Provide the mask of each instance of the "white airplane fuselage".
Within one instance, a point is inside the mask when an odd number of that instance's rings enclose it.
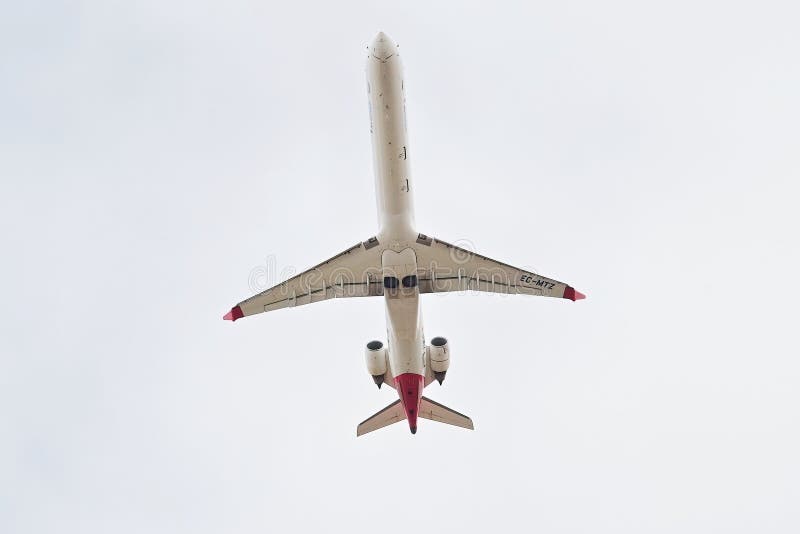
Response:
[[[387,325],[388,364],[412,431],[416,431],[417,414],[426,374],[425,345],[416,276],[417,264],[415,252],[409,245],[419,236],[415,229],[411,174],[409,166],[403,70],[397,47],[385,34],[379,33],[370,47],[366,66],[377,207],[380,230],[377,240],[390,246],[383,254],[382,261],[384,280],[394,280],[398,288],[385,287],[384,295]]]

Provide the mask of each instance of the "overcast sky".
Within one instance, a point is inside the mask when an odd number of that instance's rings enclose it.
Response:
[[[12,534],[339,532],[790,533],[800,532],[800,343],[798,337],[800,126],[800,10],[795,2],[628,1],[519,3],[369,2],[51,2],[5,2],[0,9],[0,247],[0,532]],[[474,418],[475,432],[422,421],[415,437],[401,423],[356,440],[355,425],[396,398],[392,389],[376,389],[364,366],[364,343],[386,335],[381,298],[332,301],[226,323],[220,316],[266,281],[276,283],[287,269],[304,269],[377,232],[364,67],[366,46],[380,29],[398,42],[405,65],[411,163],[420,231],[569,283],[589,296],[584,302],[462,293],[422,297],[426,335],[448,337],[454,354],[445,385],[431,385],[426,395]]]

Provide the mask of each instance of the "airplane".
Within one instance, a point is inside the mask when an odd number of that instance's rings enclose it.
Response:
[[[235,305],[223,318],[232,321],[256,314],[338,298],[380,296],[384,297],[387,328],[386,343],[376,340],[366,343],[366,367],[379,389],[383,383],[395,388],[399,398],[358,425],[356,435],[360,436],[406,419],[412,434],[417,433],[418,417],[474,430],[472,419],[422,395],[423,389],[435,381],[441,386],[449,367],[451,348],[446,338],[436,336],[426,346],[420,306],[420,294],[462,291],[474,291],[554,297],[576,301],[586,297],[569,285],[486,257],[418,231],[415,224],[406,119],[404,74],[398,47],[385,33],[379,32],[368,48],[366,67],[370,125],[379,227],[378,233],[310,269]]]

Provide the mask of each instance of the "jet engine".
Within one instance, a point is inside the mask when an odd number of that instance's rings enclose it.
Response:
[[[365,353],[367,369],[374,381],[376,385],[380,388],[384,381],[387,370],[387,351],[384,345],[381,341],[374,340],[367,343]]]
[[[435,337],[431,340],[431,344],[428,348],[428,357],[430,368],[434,375],[434,377],[441,385],[444,379],[450,363],[450,348],[447,339],[443,337]]]

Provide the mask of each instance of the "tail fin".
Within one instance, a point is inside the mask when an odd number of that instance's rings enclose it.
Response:
[[[474,426],[470,418],[423,396],[420,404],[419,417],[472,430]],[[405,411],[399,399],[359,424],[357,428],[357,437],[406,419]]]
[[[468,417],[445,406],[423,396],[420,405],[419,416],[423,418],[448,424],[472,430],[474,430],[474,426],[472,420]]]

